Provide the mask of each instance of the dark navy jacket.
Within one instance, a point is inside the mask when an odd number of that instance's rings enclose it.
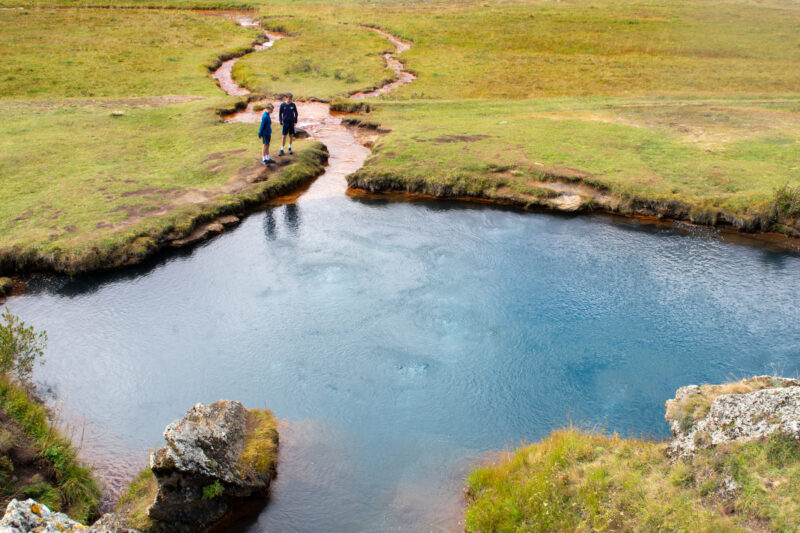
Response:
[[[272,131],[271,126],[271,118],[269,112],[265,111],[262,116],[262,118],[258,134],[258,137],[261,138],[271,135]]]
[[[279,118],[280,124],[295,124],[298,120],[298,113],[297,108],[294,102],[289,103],[283,102],[285,103],[281,103],[279,111]]]

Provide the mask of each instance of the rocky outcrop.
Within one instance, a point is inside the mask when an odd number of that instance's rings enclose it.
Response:
[[[667,401],[667,418],[674,438],[667,448],[670,454],[677,457],[690,456],[700,449],[715,446],[727,442],[756,440],[778,432],[800,439],[800,381],[792,379],[761,376],[733,384],[722,386],[703,386],[691,385],[678,390],[674,399]],[[702,413],[703,402],[710,402],[705,416],[694,418],[691,414],[698,411],[698,404]],[[737,392],[737,388],[746,390],[746,392]]]
[[[5,515],[0,522],[0,533],[26,533],[34,531],[48,533],[90,531],[88,527],[72,520],[66,514],[51,511],[45,506],[31,499],[22,501],[14,499],[7,506]]]
[[[250,414],[240,402],[221,400],[208,405],[197,404],[180,419],[170,424],[163,433],[168,444],[151,455],[150,465],[158,484],[158,491],[154,502],[147,511],[151,519],[169,526],[168,531],[189,532],[198,531],[223,517],[235,499],[266,493],[274,473],[274,460],[256,462],[260,468],[256,468],[242,459],[246,451]]]
[[[136,530],[125,527],[121,519],[114,515],[109,514],[105,515],[91,526],[87,526],[73,520],[63,513],[50,511],[48,507],[31,499],[22,501],[14,499],[8,504],[4,517],[0,521],[0,533],[75,533],[79,532],[96,533],[141,533]]]

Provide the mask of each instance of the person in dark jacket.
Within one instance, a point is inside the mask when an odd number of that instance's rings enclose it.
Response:
[[[295,134],[295,125],[298,121],[298,113],[297,108],[293,100],[293,95],[290,93],[285,96],[284,100],[279,109],[279,121],[282,126],[282,133],[283,135],[281,148],[279,154],[280,156],[284,155],[284,147],[286,143],[287,135],[289,139],[288,153],[292,155],[292,141]]]
[[[269,151],[269,147],[271,139],[272,128],[271,127],[271,117],[270,115],[274,108],[272,104],[268,103],[262,116],[261,122],[258,134],[258,136],[262,141],[262,162],[265,166],[271,164],[273,161],[270,156]]]

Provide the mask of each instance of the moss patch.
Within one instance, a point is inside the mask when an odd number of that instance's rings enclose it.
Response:
[[[270,410],[252,409],[248,411],[247,426],[248,430],[242,454],[239,461],[242,472],[246,475],[259,475],[268,471],[274,472],[277,464],[278,434],[275,417]]]

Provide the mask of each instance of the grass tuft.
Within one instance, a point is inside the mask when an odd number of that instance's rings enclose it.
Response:
[[[154,525],[153,520],[148,516],[147,511],[154,501],[158,490],[158,485],[155,477],[150,468],[146,468],[139,473],[137,477],[133,480],[126,491],[122,496],[117,507],[116,512],[125,517],[126,523],[129,527],[143,531],[149,531]]]
[[[776,190],[775,195],[775,207],[777,212],[781,215],[791,217],[793,218],[800,217],[800,185],[794,186],[786,184]]]

